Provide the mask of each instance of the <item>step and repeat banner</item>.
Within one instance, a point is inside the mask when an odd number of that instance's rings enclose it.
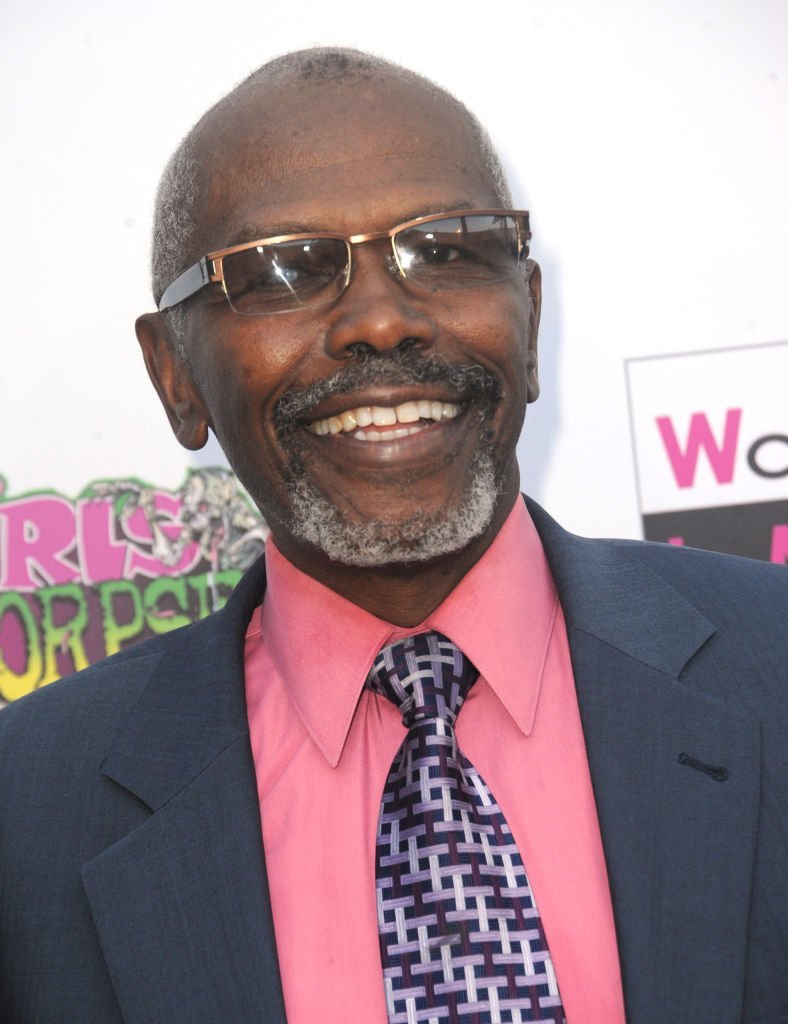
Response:
[[[216,468],[192,471],[179,489],[170,492],[136,480],[92,482],[73,500],[48,491],[0,501],[0,700],[7,702],[114,653],[129,644],[181,626],[219,609],[240,577],[263,551],[267,528],[228,469]]]
[[[237,579],[263,549],[266,527],[238,485],[214,441],[199,454],[178,448],[146,376],[133,333],[134,318],[151,308],[148,274],[152,205],[159,173],[178,141],[205,109],[261,63],[281,52],[316,44],[357,46],[408,65],[456,93],[487,125],[511,178],[515,205],[531,209],[532,253],[542,266],[544,298],[540,339],[541,400],[529,408],[519,451],[524,488],[570,529],[583,534],[634,537],[730,552],[784,564],[788,558],[788,327],[787,64],[788,5],[776,1],[666,4],[620,0],[524,0],[487,32],[438,6],[403,0],[389,25],[358,0],[330,6],[306,0],[291,14],[245,0],[226,0],[219,19],[208,0],[139,1],[134,13],[94,0],[34,0],[6,12],[0,46],[2,160],[0,170],[6,262],[0,395],[0,704],[139,641],[221,608]]]

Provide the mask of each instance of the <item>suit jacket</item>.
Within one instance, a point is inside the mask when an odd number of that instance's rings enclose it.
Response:
[[[140,645],[12,705],[0,714],[0,1019],[7,1024],[218,1024],[285,1022],[242,684],[245,628],[265,586],[261,562],[243,580],[225,608],[209,619]],[[612,894],[629,1024],[777,1024],[788,1021],[788,900],[786,615],[788,574],[764,563],[637,542],[585,540],[568,534],[532,505],[565,612],[577,690]]]

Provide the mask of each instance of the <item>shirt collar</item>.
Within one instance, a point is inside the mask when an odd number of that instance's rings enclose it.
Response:
[[[449,637],[473,662],[522,731],[527,735],[533,727],[547,651],[558,606],[557,596],[540,540],[523,501],[518,500],[489,548],[442,603],[420,626],[403,629],[377,618],[297,569],[279,552],[270,536],[266,546],[267,587],[262,610],[262,632],[267,648],[307,731],[332,767],[338,764],[367,675],[377,652],[393,639],[434,628]]]

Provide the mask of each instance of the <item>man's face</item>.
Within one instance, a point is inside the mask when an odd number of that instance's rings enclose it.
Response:
[[[538,313],[538,271],[527,279],[462,289],[427,291],[394,275],[389,266],[390,244],[384,240],[354,247],[354,272],[347,290],[331,305],[270,316],[242,317],[233,312],[216,285],[189,301],[185,342],[187,365],[166,370],[179,392],[158,385],[183,444],[203,444],[206,425],[213,429],[235,471],[262,511],[281,550],[304,570],[325,578],[326,564],[375,565],[429,560],[473,544],[486,546],[507,514],[519,489],[515,450],[527,401],[536,397],[535,344]],[[241,241],[289,232],[324,231],[352,234],[384,230],[413,217],[455,209],[499,206],[465,123],[443,102],[408,84],[305,84],[268,95],[263,120],[248,102],[239,112],[237,130],[214,178],[195,260],[205,252]],[[376,420],[361,436],[352,421]]]

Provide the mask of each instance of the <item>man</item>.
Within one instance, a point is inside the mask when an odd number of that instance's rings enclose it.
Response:
[[[173,158],[159,193],[154,259],[155,313],[141,317],[136,328],[147,367],[179,442],[196,450],[212,430],[272,529],[266,555],[218,616],[129,651],[13,706],[2,714],[2,1017],[11,1022],[384,1021],[389,1020],[568,1020],[570,1024],[770,1022],[788,1019],[785,786],[785,576],[772,566],[659,546],[575,539],[520,497],[515,450],[527,403],[537,398],[536,351],[541,275],[527,256],[528,217],[511,206],[498,163],[481,129],[457,101],[414,74],[353,51],[307,51],[271,62],[205,115]],[[512,942],[476,883],[465,889],[450,856],[429,858],[427,906],[447,879],[455,902],[443,935],[424,928],[414,946],[378,936],[378,914],[388,914],[385,851],[375,850],[379,807],[408,717],[375,688],[392,649],[410,651],[423,640],[475,677],[460,718],[438,726],[468,759],[465,778],[504,816],[527,876],[536,943]],[[461,954],[471,940],[462,912],[471,904],[476,932],[494,932],[511,988]],[[439,977],[422,1002],[402,991],[403,961],[415,980]],[[467,815],[464,793],[446,814]]]

